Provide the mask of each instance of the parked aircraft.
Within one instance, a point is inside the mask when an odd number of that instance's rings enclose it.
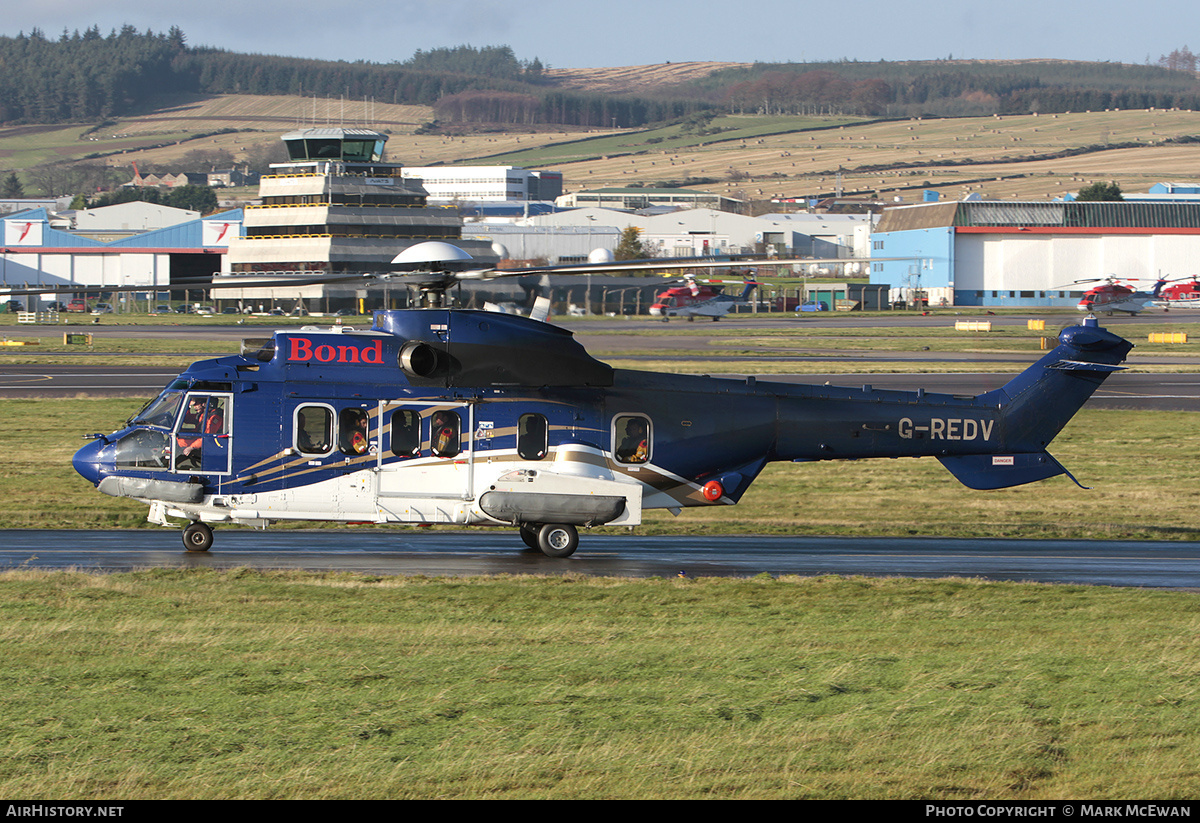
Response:
[[[1114,274],[1103,278],[1075,281],[1071,285],[1095,282],[1101,283],[1087,290],[1076,307],[1081,311],[1094,312],[1104,312],[1110,316],[1117,311],[1134,315],[1144,310],[1156,300],[1166,281],[1162,279],[1156,281],[1151,291],[1147,292],[1137,290],[1134,286],[1123,284]],[[1126,279],[1125,283],[1136,283],[1136,278]]]

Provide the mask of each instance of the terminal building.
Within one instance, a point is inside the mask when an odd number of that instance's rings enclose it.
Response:
[[[481,203],[552,202],[563,193],[563,177],[560,172],[528,170],[510,166],[437,166],[433,167],[407,167],[402,170],[403,177],[424,187],[430,202],[442,204],[449,203]]]
[[[989,306],[1075,306],[1083,292],[1107,275],[1142,280],[1146,289],[1158,278],[1195,274],[1195,261],[1200,258],[1200,202],[1045,202],[963,201],[886,208],[871,238],[871,258],[883,258],[870,264],[870,283],[892,285],[892,302],[927,299],[930,305]]]

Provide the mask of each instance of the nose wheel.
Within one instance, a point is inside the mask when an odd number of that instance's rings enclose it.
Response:
[[[211,527],[201,522],[193,522],[183,530],[182,537],[185,548],[190,552],[207,552],[213,543],[213,533]]]

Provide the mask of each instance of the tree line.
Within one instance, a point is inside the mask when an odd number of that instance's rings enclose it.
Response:
[[[87,121],[123,116],[146,105],[151,97],[179,93],[342,96],[402,104],[442,106],[438,117],[451,122],[497,122],[509,124],[639,125],[695,107],[673,101],[659,102],[631,98],[615,102],[603,95],[556,91],[543,86],[544,68],[540,60],[520,61],[508,46],[478,48],[467,46],[419,51],[406,61],[384,64],[242,54],[207,47],[190,48],[182,31],[174,26],[166,34],[137,30],[128,25],[105,36],[95,27],[49,39],[40,29],[13,37],[0,37],[0,123]]]
[[[978,114],[1076,111],[1112,108],[1200,108],[1200,83],[1195,74],[1196,58],[1185,47],[1144,66],[1070,61],[929,61],[889,62],[844,61],[801,64],[764,64],[723,70],[679,88],[678,93],[724,107],[733,113],[815,113],[905,116],[920,114],[955,116]]]
[[[641,95],[615,95],[556,89],[547,81],[541,60],[521,61],[508,46],[438,48],[414,53],[410,59],[388,63],[352,62],[232,53],[214,48],[191,48],[178,26],[160,34],[127,25],[104,36],[97,26],[51,38],[39,29],[0,39],[0,123],[92,121],[122,116],[147,105],[152,97],[180,93],[340,96],[433,107],[443,123],[637,127],[707,111],[885,116],[1044,112],[1112,108],[1200,108],[1200,87],[1195,74],[1196,57],[1185,47],[1144,66],[1062,61],[995,62],[950,60],[899,62],[840,61],[792,64],[762,64],[720,71],[700,80]]]

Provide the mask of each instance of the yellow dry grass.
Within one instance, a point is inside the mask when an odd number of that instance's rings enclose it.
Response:
[[[708,61],[677,63],[667,62],[649,65],[593,68],[552,68],[545,71],[546,77],[562,88],[619,94],[638,94],[653,91],[665,86],[692,81],[722,69],[738,67],[748,67],[752,64]]]
[[[1058,197],[1094,181],[1116,181],[1125,191],[1143,191],[1156,181],[1200,179],[1200,145],[1162,144],[1164,140],[1200,133],[1200,112],[1173,110],[1141,110],[875,122],[730,140],[718,133],[707,142],[668,151],[642,143],[633,131],[621,151],[584,160],[539,166],[563,172],[568,191],[704,177],[719,181],[695,187],[743,199],[815,195],[834,191],[839,168],[844,192],[914,199],[916,189],[933,187],[954,200],[973,193],[989,199],[1041,199]],[[607,130],[484,133],[459,136],[414,134],[420,124],[434,119],[432,108],[360,101],[242,95],[202,96],[143,116],[127,119],[93,134],[97,150],[136,137],[237,129],[232,133],[179,141],[166,146],[114,155],[113,164],[169,163],[196,149],[226,149],[241,162],[255,146],[277,143],[281,132],[310,125],[370,126],[389,132],[388,158],[412,166],[487,160],[483,158],[593,136]],[[584,83],[588,71],[612,85],[661,82],[665,71],[683,77],[717,67],[709,64],[667,64],[616,69],[556,71]],[[1141,145],[1052,160],[1052,154],[1076,148],[1132,143]],[[713,121],[724,133],[762,123],[762,118],[729,116]],[[796,119],[797,128],[812,123],[813,118]],[[774,118],[784,130],[789,118]]]
[[[1095,180],[1116,180],[1126,191],[1143,190],[1158,180],[1200,178],[1200,145],[1160,145],[1165,139],[1200,134],[1200,112],[1143,110],[864,123],[823,131],[792,132],[748,140],[714,142],[684,150],[615,156],[551,167],[563,172],[572,187],[592,188],[688,177],[719,178],[722,182],[697,188],[754,199],[833,190],[840,167],[844,190],[886,194],[929,183],[955,199],[975,192],[987,198],[1055,198]],[[1130,142],[1145,143],[1145,148],[1116,149],[1054,160],[1049,155],[1078,147]],[[719,120],[721,126],[733,126],[748,118],[730,117]],[[863,167],[902,165],[907,168],[870,171]],[[737,181],[724,180],[733,170],[748,177]],[[949,165],[970,160],[972,165]]]
[[[152,149],[126,152],[109,162],[124,166],[131,162],[167,164],[196,149],[229,150],[240,163],[253,147],[277,143],[281,134],[298,128],[336,126],[373,128],[389,134],[388,155],[390,160],[412,166],[457,162],[462,159],[510,152],[550,143],[583,139],[591,132],[561,131],[542,133],[506,133],[453,136],[413,134],[420,125],[435,119],[431,106],[395,105],[359,100],[316,99],[293,96],[220,95],[196,97],[184,103],[125,120],[92,134],[99,138],[98,149],[122,136],[210,132],[237,128],[237,133],[218,134]]]

